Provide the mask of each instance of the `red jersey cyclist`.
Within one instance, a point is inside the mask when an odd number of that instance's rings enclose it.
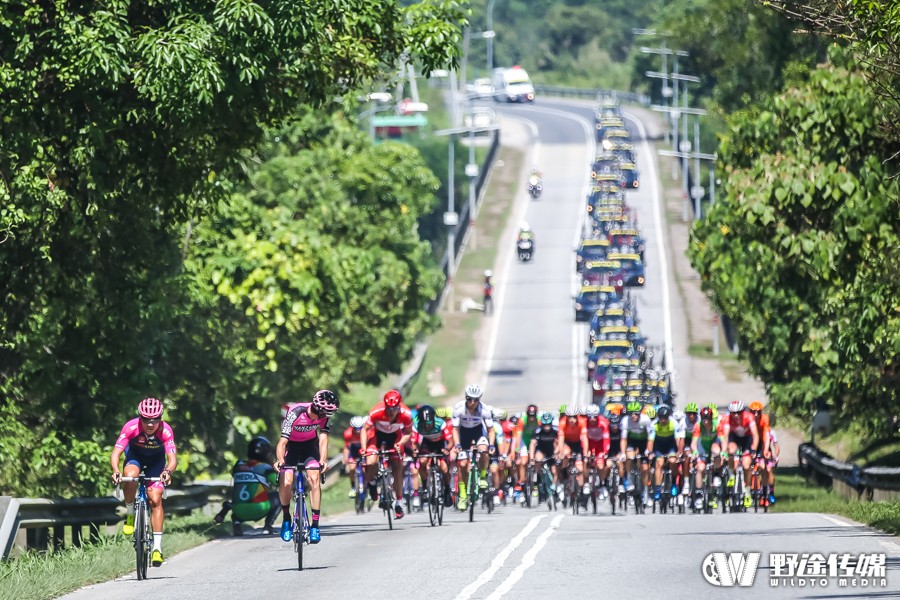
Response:
[[[600,407],[592,403],[587,407],[586,416],[586,431],[588,442],[588,456],[594,458],[596,467],[598,471],[598,478],[601,483],[598,493],[600,499],[608,498],[608,491],[606,486],[607,476],[612,465],[608,458],[611,443],[609,419],[600,414]],[[591,492],[588,484],[586,494]]]
[[[750,481],[751,453],[755,454],[760,447],[760,438],[755,420],[752,414],[746,410],[743,402],[736,400],[729,404],[729,416],[723,422],[723,440],[728,443],[727,451],[729,455],[731,473],[736,473],[736,467],[734,459],[737,455],[741,455],[741,466],[743,470],[743,502],[746,509],[753,503],[750,493]],[[726,484],[730,487],[734,485],[734,481],[730,481]]]
[[[366,457],[366,479],[368,483],[369,498],[376,499],[378,495],[375,483],[378,458],[376,453],[383,446],[388,450],[395,450],[390,459],[393,475],[395,502],[395,518],[400,519],[405,515],[400,501],[403,497],[403,483],[404,477],[403,448],[410,440],[412,432],[412,415],[410,409],[402,403],[402,396],[398,390],[389,390],[384,396],[382,401],[376,404],[370,412],[365,426],[361,431],[361,444]],[[373,431],[374,437],[369,433]]]
[[[164,514],[162,503],[163,486],[170,484],[170,475],[177,467],[176,447],[173,432],[169,424],[160,420],[164,407],[160,400],[150,397],[141,401],[138,406],[139,417],[128,421],[123,427],[110,456],[113,482],[118,484],[122,474],[119,469],[120,457],[125,454],[124,477],[137,477],[142,471],[146,477],[160,477],[163,481],[150,483],[147,487],[148,502],[151,510],[151,526],[153,534],[153,549],[151,555],[151,564],[155,567],[161,566],[164,561],[161,548]],[[135,508],[134,503],[138,483],[125,481],[122,485],[127,512],[122,534],[129,535],[134,534]]]
[[[329,418],[335,414],[339,407],[339,400],[331,390],[318,390],[310,402],[293,404],[289,409],[281,426],[281,436],[277,445],[275,469],[280,472],[280,482],[279,495],[283,510],[283,521],[281,529],[281,538],[287,542],[292,540],[292,527],[290,509],[295,471],[284,467],[305,465],[309,485],[311,516],[310,533],[310,543],[319,543],[321,538],[319,528],[321,501],[320,470],[323,474],[327,467]]]

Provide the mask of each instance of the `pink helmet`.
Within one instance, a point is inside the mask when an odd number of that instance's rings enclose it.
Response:
[[[320,390],[313,396],[312,405],[318,415],[329,417],[336,413],[339,407],[339,401],[335,393],[329,390]]]
[[[155,419],[160,417],[163,412],[163,404],[158,398],[149,397],[144,399],[139,403],[138,410],[140,416],[149,419]]]

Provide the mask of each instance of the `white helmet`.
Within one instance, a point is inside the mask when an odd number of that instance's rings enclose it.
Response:
[[[366,417],[360,416],[353,416],[350,421],[350,426],[355,429],[359,429],[364,426],[366,421]]]
[[[491,277],[492,275],[492,270],[488,269],[484,271],[484,276],[487,277]]]
[[[524,232],[527,232],[531,230],[529,225],[526,221],[522,221],[520,225],[520,230]]]
[[[507,411],[499,408],[493,408],[492,413],[492,420],[499,421],[506,420],[507,415]]]
[[[599,417],[600,413],[600,409],[597,405],[592,403],[587,408],[586,413],[589,418]]]
[[[565,414],[567,417],[571,417],[579,415],[578,414],[578,410],[576,406],[572,404],[570,404],[566,406],[565,410]]]
[[[728,408],[730,413],[738,413],[742,412],[745,408],[744,403],[739,400],[734,400],[729,404]]]
[[[465,394],[466,398],[481,399],[483,392],[482,388],[476,384],[469,384],[465,389]]]
[[[680,421],[684,420],[685,416],[685,413],[681,410],[674,410],[672,414],[673,419],[676,421]]]

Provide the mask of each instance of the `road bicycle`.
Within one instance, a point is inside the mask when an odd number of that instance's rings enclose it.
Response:
[[[378,492],[378,503],[387,517],[389,530],[393,530],[393,516],[392,512],[394,503],[393,486],[394,480],[392,470],[390,464],[390,455],[398,453],[395,449],[387,449],[383,446],[372,454],[379,456],[377,473],[373,482]]]
[[[490,486],[489,480],[483,480],[481,474],[478,464],[481,456],[484,452],[477,449],[476,445],[473,443],[468,454],[469,462],[469,474],[467,482],[469,521],[473,523],[475,505],[480,498],[484,509],[485,508],[489,514],[493,511],[493,492]],[[481,489],[483,481],[486,485],[484,490]]]
[[[425,484],[425,491],[426,497],[424,501],[427,506],[431,527],[442,525],[444,507],[443,496],[444,487],[443,480],[440,469],[438,465],[438,461],[443,460],[445,456],[439,453],[434,453],[430,454],[420,454],[419,458],[432,459]]]
[[[121,477],[118,482],[138,482],[138,487],[134,504],[135,508],[133,542],[136,556],[137,580],[146,580],[151,557],[153,540],[149,506],[147,497],[146,488],[148,483],[162,482],[162,477],[151,477],[141,474],[135,477]]]
[[[298,570],[303,570],[303,546],[310,543],[309,533],[310,527],[310,521],[307,507],[309,491],[307,485],[306,470],[321,470],[321,467],[309,468],[303,465],[298,465],[291,467],[284,467],[283,470],[293,470],[295,474],[293,491],[294,509],[292,524],[292,538],[298,561]],[[320,485],[324,483],[324,475],[320,475]]]
[[[570,505],[573,515],[577,515],[580,507],[580,498],[581,486],[579,486],[577,480],[578,470],[574,463],[578,459],[577,455],[573,455],[570,459],[570,465],[567,470],[567,479],[565,489],[565,497],[568,504]]]
[[[557,497],[554,490],[552,470],[551,469],[551,462],[555,460],[554,458],[546,458],[542,459],[536,459],[532,462],[541,464],[540,470],[536,472],[539,503],[546,502],[549,510],[553,511],[557,510]]]
[[[752,505],[755,513],[761,508],[764,512],[768,512],[768,486],[762,486],[762,469],[758,458],[753,460],[753,463],[751,467],[750,486],[752,501]]]

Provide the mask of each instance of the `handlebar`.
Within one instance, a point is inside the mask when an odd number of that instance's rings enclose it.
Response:
[[[148,482],[152,483],[157,482],[163,482],[163,478],[159,477],[149,477],[142,475],[135,477],[129,477],[123,476],[119,478],[119,482]]]

